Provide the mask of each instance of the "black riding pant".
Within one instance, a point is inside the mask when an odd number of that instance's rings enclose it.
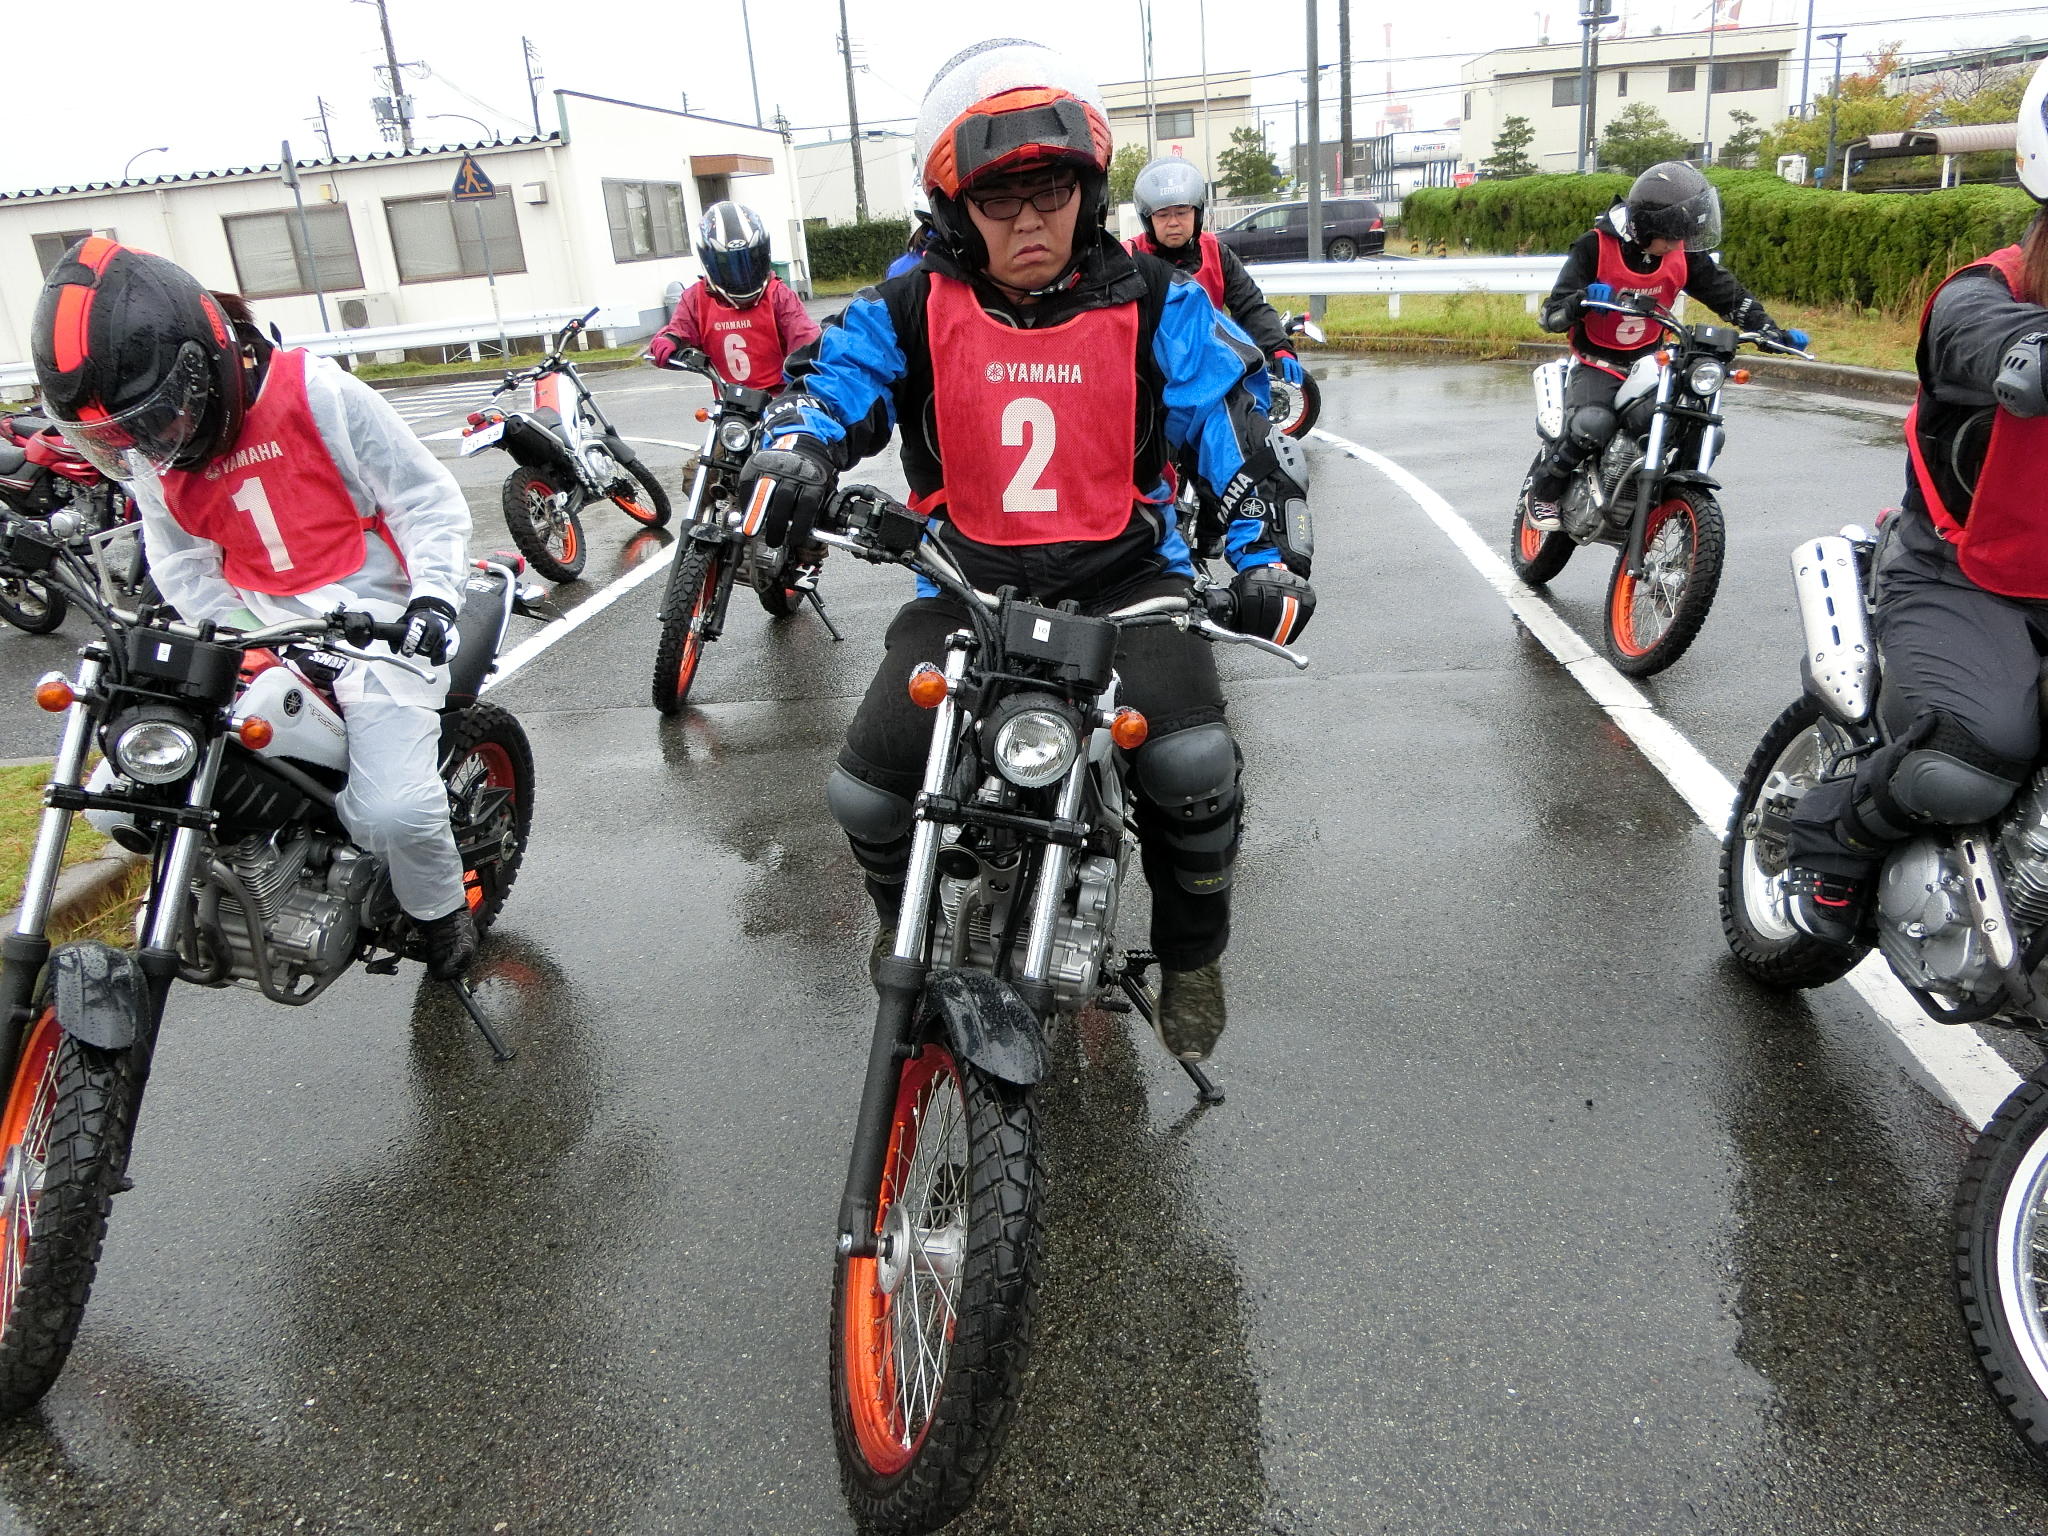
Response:
[[[1210,643],[1171,626],[1152,625],[1125,630],[1116,655],[1120,701],[1144,713],[1151,729],[1146,743],[1136,751],[1129,781],[1137,802],[1141,865],[1153,897],[1152,945],[1166,969],[1191,970],[1218,958],[1228,944],[1230,912],[1229,875],[1235,852],[1239,807],[1234,747],[1215,796],[1167,810],[1146,794],[1146,760],[1179,734],[1201,727],[1223,728],[1224,702]],[[838,764],[847,774],[885,793],[913,802],[921,785],[935,714],[910,702],[907,681],[918,663],[944,664],[946,636],[965,625],[965,615],[951,598],[922,598],[899,609],[886,634],[886,655],[850,725]],[[851,840],[879,909],[892,919],[909,853],[908,835],[883,846]],[[1099,614],[1151,596],[1188,591],[1185,579],[1159,576],[1083,608]]]
[[[1617,427],[1612,405],[1623,379],[1581,361],[1571,372],[1566,386],[1563,435],[1551,446],[1531,485],[1531,496],[1538,501],[1555,502],[1563,496],[1578,465],[1604,449]]]

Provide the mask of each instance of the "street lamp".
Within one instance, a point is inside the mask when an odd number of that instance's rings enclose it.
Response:
[[[136,160],[150,153],[163,153],[168,152],[168,146],[156,146],[139,151],[129,157],[123,169],[120,180],[125,183],[129,178],[129,172]]]
[[[1822,180],[1825,185],[1833,177],[1841,76],[1841,53],[1846,34],[1842,32],[1819,34],[1819,41],[1833,44],[1835,55],[1834,77],[1831,91],[1828,130]]]
[[[502,142],[502,132],[473,117],[463,114],[425,114],[428,120],[441,119],[445,118],[472,122],[482,131],[491,135],[493,144]]]
[[[1583,30],[1580,75],[1580,124],[1577,169],[1582,175],[1587,171],[1589,154],[1597,160],[1594,144],[1597,128],[1594,96],[1597,88],[1598,27],[1621,20],[1614,12],[1614,0],[1581,0],[1580,21]]]

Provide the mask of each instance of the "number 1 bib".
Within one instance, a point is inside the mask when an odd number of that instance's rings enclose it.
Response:
[[[304,350],[282,349],[274,352],[261,390],[232,448],[199,470],[168,470],[160,477],[168,511],[183,530],[221,546],[224,578],[239,590],[294,597],[351,576],[364,564],[366,532],[384,533],[382,516],[363,518],[321,437],[306,395]]]
[[[926,309],[935,385],[936,426],[945,484],[920,505],[945,504],[948,520],[974,541],[1003,547],[1106,540],[1124,532],[1140,494],[1133,484],[1138,316],[1136,303],[1088,311],[1057,326],[1023,331],[986,315],[968,284],[934,273]]]

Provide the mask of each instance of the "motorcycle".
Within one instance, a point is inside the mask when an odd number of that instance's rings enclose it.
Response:
[[[1614,396],[1613,409],[1621,424],[1603,452],[1580,463],[1559,505],[1563,528],[1548,534],[1528,524],[1526,508],[1533,478],[1563,433],[1567,384],[1578,359],[1566,357],[1534,369],[1538,431],[1544,441],[1517,496],[1510,533],[1510,563],[1523,581],[1540,586],[1558,575],[1578,545],[1604,542],[1620,549],[1605,601],[1605,645],[1616,668],[1631,676],[1649,676],[1674,664],[1692,644],[1712,605],[1723,565],[1724,523],[1711,470],[1725,438],[1718,402],[1727,381],[1747,382],[1748,371],[1732,367],[1739,347],[1747,343],[1767,352],[1810,359],[1812,354],[1764,335],[1715,324],[1687,325],[1648,299],[1624,305],[1595,297],[1585,308],[1622,315],[1639,327],[1630,344],[1659,326],[1676,344],[1638,359]]]
[[[1797,804],[1818,783],[1853,774],[1859,761],[1894,737],[1883,701],[1883,659],[1872,637],[1874,539],[1860,527],[1800,544],[1791,561],[1805,643],[1801,696],[1769,726],[1745,770],[1719,860],[1719,906],[1723,932],[1737,962],[1756,979],[1777,989],[1823,986],[1850,971],[1873,947],[1921,1009],[1939,1023],[1991,1026],[2048,1045],[2048,752],[2008,807],[1987,824],[1927,830],[1886,855],[1864,932],[1853,950],[1822,944],[1792,924],[1785,895],[1786,833]],[[1953,1276],[1972,1350],[1994,1399],[2035,1454],[2048,1461],[2048,1065],[2017,1086],[1976,1140],[1959,1186],[1953,1212]]]
[[[742,510],[737,501],[739,475],[758,438],[760,418],[773,393],[724,382],[701,351],[691,349],[673,354],[667,368],[704,375],[715,392],[714,404],[695,413],[707,427],[694,469],[680,547],[664,588],[652,684],[652,702],[661,713],[671,715],[683,709],[707,645],[721,637],[733,588],[740,582],[753,590],[764,611],[777,618],[792,615],[808,600],[835,641],[843,638],[825,611],[817,586],[824,554],[798,531],[780,547],[767,545],[761,508]]]
[[[1135,809],[1123,754],[1143,744],[1148,728],[1140,712],[1118,704],[1114,659],[1122,627],[1170,623],[1219,642],[1254,645],[1306,667],[1298,653],[1217,623],[1230,595],[1153,597],[1101,618],[972,589],[918,515],[869,486],[837,492],[816,536],[869,562],[905,565],[963,604],[969,619],[949,640],[943,669],[926,662],[909,678],[910,698],[935,714],[893,950],[875,961],[878,1010],[840,1208],[829,1347],[833,1419],[844,1492],[863,1525],[890,1531],[931,1531],[967,1507],[996,1457],[1019,1395],[1031,1337],[1042,1223],[1038,1086],[1047,1071],[1047,1035],[1057,1019],[1093,1006],[1152,1018],[1156,1000],[1142,978],[1156,957],[1119,948],[1114,935],[1122,880],[1136,854]],[[1181,1062],[1204,1103],[1224,1097],[1198,1064]]]
[[[108,480],[43,417],[18,414],[0,417],[0,509],[45,522],[54,536],[83,555],[95,575],[96,587],[106,601],[133,608],[158,599],[144,562],[139,509],[120,486]],[[26,572],[0,566],[0,616],[28,634],[47,634],[60,628],[70,608],[61,588]]]
[[[576,581],[585,567],[588,552],[579,513],[586,507],[608,500],[644,528],[663,528],[672,516],[669,499],[652,472],[610,424],[564,350],[598,311],[594,308],[564,327],[539,365],[507,373],[491,399],[531,384],[534,404],[526,413],[488,405],[468,416],[459,451],[464,458],[494,446],[508,452],[518,466],[503,484],[502,508],[512,539],[535,571],[557,583]],[[565,408],[562,389],[565,381],[571,397]]]
[[[1269,367],[1271,399],[1269,418],[1287,437],[1304,438],[1319,418],[1321,409],[1320,387],[1315,378],[1304,369],[1302,382],[1298,385],[1287,382],[1276,365]],[[1283,333],[1291,339],[1303,336],[1318,344],[1325,343],[1325,335],[1319,325],[1307,315],[1286,314],[1282,318]]]
[[[125,612],[99,602],[77,557],[33,525],[11,516],[0,530],[0,559],[63,585],[102,634],[82,648],[75,678],[52,671],[36,685],[37,703],[66,717],[14,928],[0,950],[0,1284],[0,1414],[15,1415],[42,1397],[62,1369],[88,1299],[113,1195],[129,1187],[124,1171],[170,983],[252,987],[277,1004],[309,1004],[359,960],[383,975],[422,952],[418,930],[395,900],[383,862],[350,843],[334,807],[346,780],[345,725],[328,689],[345,658],[383,660],[425,674],[425,665],[361,648],[402,641],[406,627],[347,610],[244,632],[175,622],[161,610]],[[516,719],[477,697],[512,613],[526,606],[511,563],[481,560],[467,578],[439,750],[468,900],[480,931],[497,917],[520,869],[532,815],[533,754]],[[133,948],[78,941],[52,949],[46,927],[74,812],[150,862]],[[453,987],[500,1059],[510,1056],[461,983]],[[88,751],[106,754],[88,777]]]

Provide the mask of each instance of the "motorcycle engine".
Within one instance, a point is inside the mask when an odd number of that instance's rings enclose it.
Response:
[[[1996,840],[1996,858],[2011,916],[2022,932],[2030,935],[2048,921],[2048,769],[2038,770],[2010,808]]]
[[[1600,459],[1599,472],[1603,499],[1607,504],[1610,518],[1625,522],[1631,507],[1615,507],[1615,499],[1621,492],[1630,470],[1642,457],[1641,446],[1629,432],[1619,429],[1609,442]]]
[[[1968,1002],[1997,987],[1995,970],[1973,918],[1959,858],[1931,837],[1919,837],[1900,847],[1883,866],[1877,900],[1880,947],[1899,976],[1911,985],[1953,1001]]]
[[[622,471],[613,455],[601,440],[590,440],[583,445],[582,452],[583,465],[593,484],[606,488],[622,476]]]
[[[1060,1012],[1077,1011],[1091,1003],[1099,991],[1101,966],[1116,916],[1120,885],[1118,861],[1100,853],[1086,853],[1075,861],[1067,895],[1058,913],[1047,973]],[[974,874],[942,876],[931,950],[934,963],[994,973],[1000,936],[1008,929],[1018,895],[1017,866],[982,865]],[[1021,975],[1028,941],[1028,913],[1020,924],[1010,959],[1009,975]],[[964,869],[969,853],[951,844],[941,864]]]
[[[186,925],[182,971],[184,979],[209,985],[239,984],[257,987],[275,1002],[303,1003],[341,974],[356,956],[364,908],[382,882],[382,862],[341,839],[300,826],[267,836],[255,834],[214,852],[195,894],[193,920]]]

